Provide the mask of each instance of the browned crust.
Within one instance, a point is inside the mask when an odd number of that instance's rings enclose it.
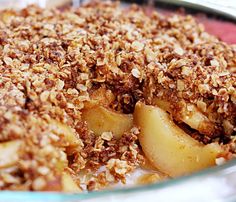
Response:
[[[44,10],[37,7],[31,6],[19,11],[4,10],[0,12],[0,142],[20,139],[24,142],[20,152],[20,160],[15,169],[0,171],[0,189],[27,190],[62,190],[60,180],[62,171],[65,169],[78,179],[78,184],[85,184],[88,190],[99,189],[119,180],[125,182],[125,174],[132,171],[142,160],[137,143],[137,129],[133,129],[130,133],[124,134],[120,140],[112,139],[108,141],[94,135],[81,120],[81,111],[92,99],[97,101],[102,105],[126,113],[132,113],[136,102],[142,98],[147,103],[152,104],[154,96],[172,102],[172,116],[176,121],[180,121],[178,116],[181,109],[179,105],[180,99],[195,105],[214,123],[215,129],[209,134],[203,130],[203,134],[209,139],[225,135],[224,120],[235,130],[236,104],[236,79],[235,75],[236,61],[236,55],[235,48],[206,33],[203,27],[197,23],[191,16],[179,16],[165,17],[155,12],[151,15],[146,15],[140,7],[133,6],[128,9],[120,9],[116,3],[99,3],[95,2],[82,7],[74,11]],[[80,146],[68,149],[69,142],[57,139],[53,133],[53,126],[47,123],[51,118],[67,125],[74,130],[77,138],[82,141]],[[102,166],[106,166],[107,170],[92,176],[86,181],[82,182],[80,178],[82,171],[98,170]],[[206,110],[202,111],[202,104]],[[103,100],[100,94],[104,94]]]

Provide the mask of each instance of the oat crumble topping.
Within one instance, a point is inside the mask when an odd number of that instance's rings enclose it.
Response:
[[[1,163],[8,161],[7,157],[0,160],[0,190],[39,190],[62,191],[62,173],[67,171],[82,190],[97,190],[108,186],[112,183],[120,181],[125,182],[125,176],[143,163],[144,159],[138,141],[139,129],[134,126],[130,131],[124,133],[121,139],[116,139],[112,133],[108,131],[97,137],[88,127],[81,117],[82,110],[95,101],[100,105],[115,111],[127,114],[132,113],[136,102],[142,100],[148,104],[155,104],[154,99],[161,99],[171,103],[169,111],[174,120],[179,124],[183,122],[181,110],[186,107],[190,114],[193,109],[192,105],[207,117],[208,122],[197,131],[191,134],[195,138],[205,143],[214,141],[227,142],[231,141],[226,150],[231,154],[235,152],[235,140],[231,137],[235,134],[236,126],[236,49],[204,31],[204,27],[196,22],[194,17],[174,15],[167,18],[156,12],[147,15],[143,8],[134,5],[129,8],[120,8],[119,3],[101,2],[94,1],[75,10],[69,10],[61,11],[56,9],[48,10],[33,6],[18,11],[10,10],[0,10],[0,143],[9,142],[14,145],[15,150],[10,152],[17,153],[13,166],[1,167]],[[221,164],[224,159],[219,158],[216,163]]]

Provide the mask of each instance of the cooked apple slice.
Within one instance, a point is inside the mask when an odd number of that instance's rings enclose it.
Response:
[[[94,107],[83,110],[82,115],[82,119],[87,122],[89,129],[93,131],[96,135],[100,135],[104,132],[112,132],[114,136],[118,139],[122,136],[124,132],[128,131],[132,128],[133,124],[133,119],[132,115],[130,115],[120,114],[107,109],[101,106],[94,106]]]
[[[192,104],[188,104],[181,100],[182,108],[179,114],[179,119],[188,125],[192,128],[197,130],[201,133],[208,135],[212,135],[214,133],[215,129],[214,125],[196,106]],[[168,101],[162,100],[158,98],[154,98],[153,103],[155,105],[166,111],[171,113],[171,105]]]
[[[81,192],[81,189],[80,188],[75,182],[72,178],[71,175],[65,172],[62,175],[62,188],[63,190],[61,191],[67,192],[71,192],[69,193],[73,192],[71,193]]]
[[[153,100],[153,104],[166,111],[169,112],[171,111],[171,106],[170,102],[157,98],[154,98]]]
[[[49,123],[53,128],[52,128],[54,133],[65,140],[69,145],[67,146],[81,146],[82,142],[81,141],[76,135],[74,130],[69,126],[65,125],[65,124],[60,122],[56,120],[50,120]]]
[[[214,134],[215,128],[214,123],[213,123],[199,110],[198,109],[195,105],[191,104],[185,104],[185,107],[183,107],[181,113],[182,121],[188,125],[192,128],[197,130],[201,133],[208,135],[210,135]]]
[[[22,141],[20,140],[13,140],[15,141],[10,141],[2,143],[0,143],[0,168],[5,168],[10,167],[16,164],[19,158],[19,156],[18,151],[22,143]]]
[[[213,144],[204,145],[191,137],[187,134],[174,123],[170,118],[167,112],[157,107],[148,106],[140,102],[136,104],[134,115],[134,123],[141,128],[139,139],[141,145],[144,152],[147,157],[153,164],[156,168],[172,177],[184,175],[215,165],[215,160],[218,154],[220,154],[222,151],[221,147],[217,144]]]

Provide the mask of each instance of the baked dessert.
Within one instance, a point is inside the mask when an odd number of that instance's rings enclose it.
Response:
[[[189,174],[198,170],[221,163],[235,157],[236,93],[236,49],[204,31],[204,27],[191,16],[172,15],[168,17],[156,12],[147,13],[144,9],[135,5],[128,8],[121,8],[118,3],[93,1],[75,10],[71,9],[62,11],[56,9],[46,10],[33,5],[19,11],[3,9],[0,13],[0,161],[0,190],[19,190],[79,192],[83,190],[97,190],[106,188],[119,181],[125,183],[126,176],[137,168],[145,166],[147,159],[157,168],[171,177]],[[147,177],[150,182],[159,178],[154,174]]]

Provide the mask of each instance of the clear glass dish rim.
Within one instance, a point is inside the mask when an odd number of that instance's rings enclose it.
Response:
[[[198,177],[210,176],[214,177],[220,175],[224,176],[224,171],[226,174],[228,169],[236,165],[236,159],[233,159],[222,165],[211,167],[198,172],[194,173],[190,175],[184,176],[153,184],[133,187],[122,188],[110,189],[98,191],[89,192],[73,193],[48,192],[44,192],[16,191],[0,191],[0,201],[5,201],[4,199],[11,201],[12,200],[34,200],[39,200],[37,199],[44,200],[48,201],[53,200],[80,200],[96,198],[96,197],[114,194],[133,193],[142,191],[143,192],[153,190],[159,190],[168,187],[180,184],[190,180],[193,180]]]
[[[52,201],[77,200],[92,199],[100,196],[109,195],[113,195],[127,193],[133,193],[142,191],[143,192],[153,190],[158,190],[177,185],[194,179],[199,177],[210,176],[214,177],[215,176],[220,175],[224,176],[224,172],[227,172],[228,169],[236,165],[236,159],[234,159],[229,161],[222,165],[211,167],[197,172],[190,175],[184,176],[153,184],[131,187],[119,188],[103,190],[99,191],[88,192],[74,193],[50,192],[42,192],[20,191],[0,191],[0,201],[21,201],[26,200],[26,201],[30,200],[31,201],[41,199],[39,200]],[[193,4],[185,2],[181,2],[177,3],[174,0],[170,0],[168,3],[171,5],[177,5],[186,8],[186,12],[191,7],[201,12],[206,13],[208,11],[212,11],[212,9],[202,6],[196,6],[198,5],[193,6]],[[231,19],[232,21],[236,22],[236,17],[227,14],[219,10],[214,10],[216,15],[227,19]],[[166,2],[161,0],[160,2]]]

